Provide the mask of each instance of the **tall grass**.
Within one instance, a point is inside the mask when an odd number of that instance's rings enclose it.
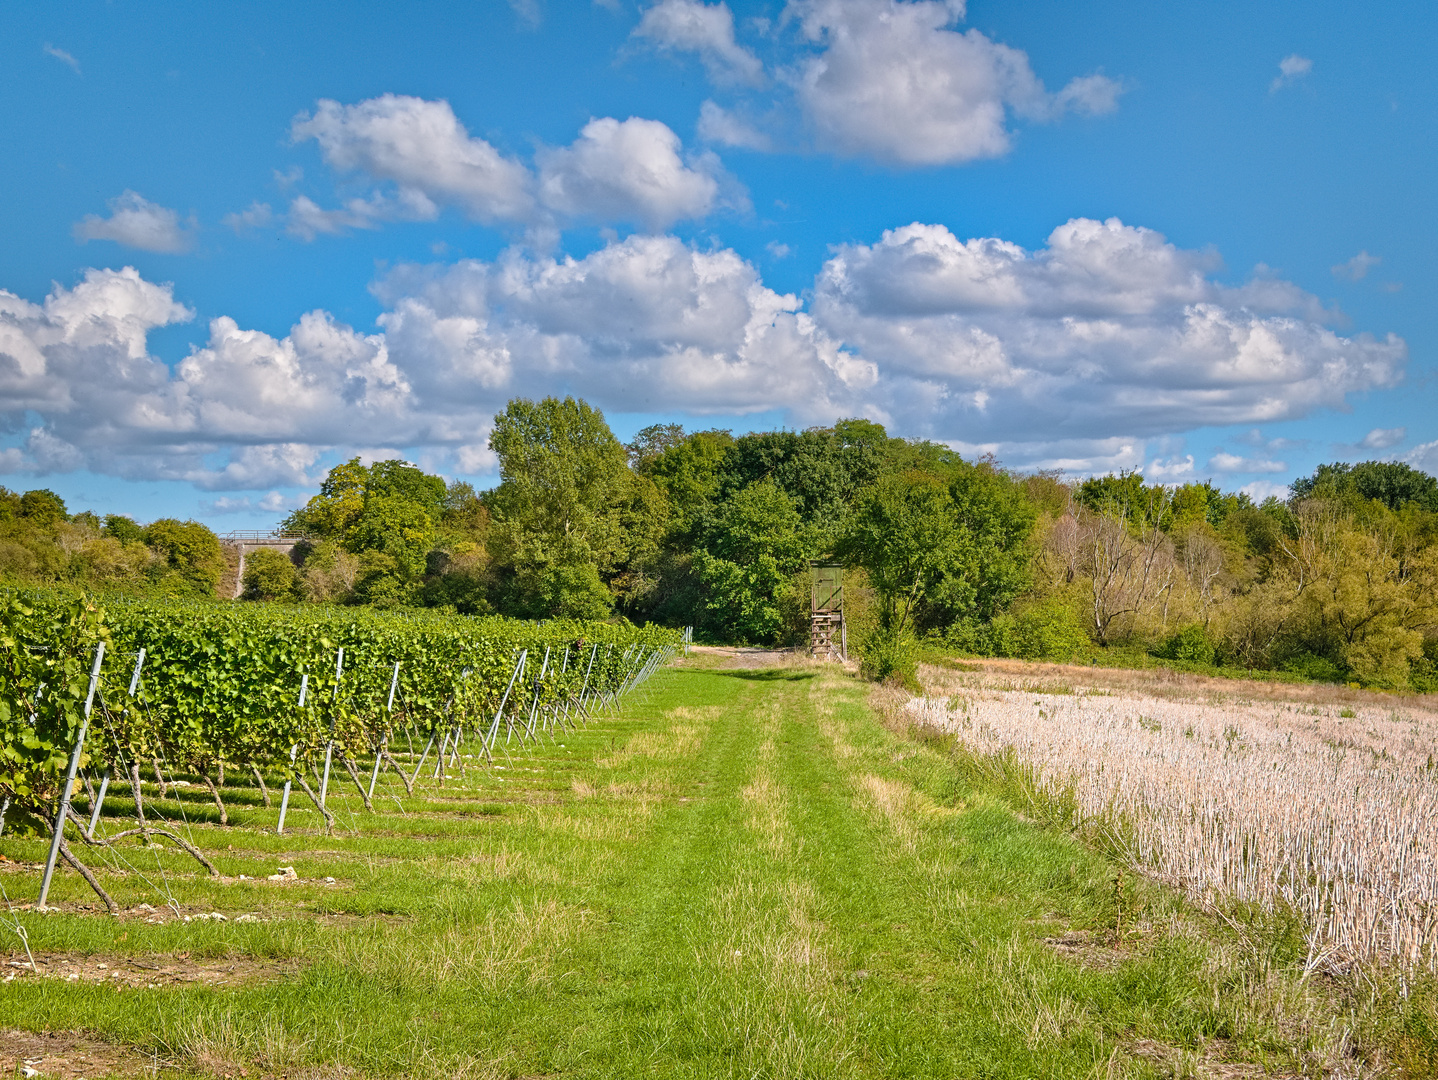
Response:
[[[1198,703],[1139,696],[1052,695],[1024,691],[979,689],[946,700],[916,699],[909,705],[923,722],[956,735],[969,750],[996,760],[1008,755],[1041,800],[1066,808],[1080,828],[1100,831],[1122,848],[1135,865],[1216,908],[1235,901],[1298,912],[1306,925],[1309,968],[1339,970],[1394,963],[1407,972],[1438,971],[1438,729],[1426,714],[1261,702]]]

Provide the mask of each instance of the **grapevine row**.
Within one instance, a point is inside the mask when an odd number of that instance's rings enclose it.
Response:
[[[369,789],[382,766],[393,766],[410,790],[434,745],[439,776],[443,757],[464,747],[487,758],[500,740],[525,742],[616,697],[660,664],[682,641],[675,631],[563,620],[539,624],[496,618],[397,614],[372,611],[118,601],[104,605],[59,594],[27,594],[0,599],[0,813],[14,806],[43,820],[55,820],[73,750],[87,721],[86,698],[93,700],[80,767],[130,781],[142,836],[149,834],[140,797],[140,763],[159,762],[204,779],[225,813],[212,777],[227,764],[252,770],[263,790],[263,772],[282,774],[309,793],[329,823],[324,790],[333,765],[348,771],[369,805],[360,762],[374,761]],[[426,746],[412,777],[388,751],[390,740],[401,732]],[[305,777],[323,777],[317,794]],[[55,848],[80,869],[62,843]]]

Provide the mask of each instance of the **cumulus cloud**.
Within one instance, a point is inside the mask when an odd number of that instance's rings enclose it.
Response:
[[[571,221],[632,222],[656,231],[680,220],[701,218],[720,207],[747,208],[747,195],[711,152],[684,155],[681,139],[663,123],[639,117],[590,119],[571,146],[543,148],[537,154],[537,175],[519,160],[504,157],[487,141],[468,134],[447,103],[389,94],[348,106],[322,99],[313,116],[303,113],[291,127],[294,141],[316,140],[331,167],[393,184],[326,209],[304,194],[293,198],[287,216],[287,231],[303,239],[374,228],[391,221],[434,219],[443,206],[455,206],[477,221],[523,225],[542,231]]]
[[[401,374],[388,361],[382,337],[358,334],[319,311],[305,316],[285,339],[242,329],[226,316],[211,321],[208,342],[172,369],[147,352],[149,331],[193,317],[173,296],[172,286],[149,283],[130,267],[119,271],[91,269],[74,289],[58,287],[39,305],[0,290],[0,418],[14,430],[28,413],[43,417],[43,426],[31,430],[21,454],[33,471],[67,471],[82,466],[107,475],[188,480],[210,490],[249,489],[309,482],[318,447],[350,442],[358,429],[371,438],[389,429],[412,436],[413,424],[402,415],[408,391]]]
[[[700,154],[687,165],[680,155],[682,145],[678,136],[662,122],[633,117],[621,122],[612,118],[593,119],[583,128],[578,139],[568,147],[543,150],[539,155],[539,194],[545,206],[566,217],[637,222],[655,231],[680,220],[706,217],[720,201],[724,172],[713,154]]]
[[[1358,444],[1360,448],[1370,450],[1381,450],[1390,448],[1403,442],[1406,437],[1406,426],[1387,429],[1377,428],[1370,430]]]
[[[1234,473],[1278,473],[1287,471],[1288,466],[1285,462],[1267,459],[1237,456],[1224,452],[1219,452],[1209,459],[1208,468],[1216,472],[1229,474]]]
[[[764,151],[773,149],[773,141],[769,136],[747,121],[707,99],[701,106],[697,129],[699,137],[704,141],[737,148]]]
[[[1288,284],[1267,279],[1231,289],[1212,280],[1214,254],[1178,249],[1157,233],[1118,222],[1075,219],[1053,231],[1045,248],[1032,252],[998,238],[959,239],[941,225],[916,224],[886,232],[875,245],[843,245],[825,265],[817,281],[812,314],[828,334],[879,365],[882,383],[908,430],[973,431],[983,439],[1101,438],[1120,432],[1146,437],[1209,425],[1275,422],[1342,405],[1351,392],[1394,385],[1401,377],[1408,353],[1401,338],[1342,337],[1313,318],[1323,311],[1313,298]]]
[[[1150,462],[1149,441],[1204,426],[1271,423],[1345,405],[1349,394],[1397,384],[1407,359],[1402,340],[1339,335],[1312,316],[1323,311],[1305,292],[1271,279],[1232,288],[1215,281],[1216,255],[1177,248],[1149,230],[1079,218],[1055,229],[1046,246],[1033,252],[998,238],[959,239],[942,226],[915,224],[886,233],[875,243],[838,246],[821,271],[810,302],[768,288],[754,265],[729,249],[700,250],[672,236],[637,234],[576,259],[510,249],[495,260],[394,268],[372,288],[384,311],[373,334],[345,326],[323,311],[306,313],[283,338],[243,328],[227,316],[211,320],[206,341],[172,369],[146,350],[150,331],[191,317],[169,286],[147,282],[133,270],[96,270],[37,304],[0,291],[0,424],[29,435],[0,454],[0,470],[40,472],[87,468],[115,476],[183,479],[212,491],[263,491],[311,483],[325,454],[408,447],[469,472],[493,469],[485,443],[492,416],[512,397],[574,392],[609,411],[743,414],[781,409],[795,426],[859,415],[1019,467],[1085,473],[1139,467],[1168,483],[1190,477],[1194,462],[1169,438]],[[1217,454],[1209,468],[1250,474],[1284,469],[1258,430],[1255,455]]]
[[[1372,256],[1364,250],[1345,262],[1332,267],[1331,272],[1334,276],[1348,280],[1357,281],[1366,277],[1370,270],[1382,262],[1381,257]]]
[[[1046,91],[1024,52],[994,41],[975,29],[963,33],[951,27],[964,16],[963,3],[934,0],[792,0],[788,10],[798,17],[804,36],[822,50],[799,65],[795,82],[799,102],[820,146],[840,154],[871,157],[887,163],[915,166],[959,163],[1004,155],[1011,146],[1010,113],[1037,120],[1053,119],[1067,111],[1098,114],[1114,109],[1121,87],[1100,73],[1076,79],[1056,95]]]
[[[733,15],[726,3],[707,4],[694,0],[660,0],[645,11],[632,36],[649,41],[662,50],[677,52],[692,52],[698,55],[711,79],[719,83],[736,83],[757,86],[765,82],[763,65],[753,53],[736,42]]]
[[[72,233],[77,241],[84,243],[94,240],[107,240],[143,250],[161,253],[182,253],[190,250],[193,243],[194,220],[189,221],[189,228],[182,226],[177,212],[149,201],[135,191],[128,190],[108,202],[111,217],[103,218],[94,214],[87,215],[73,226]]]
[[[1147,480],[1157,483],[1186,483],[1194,478],[1195,460],[1192,454],[1181,456],[1175,455],[1166,460],[1156,459],[1144,465],[1142,470]]]
[[[529,172],[520,162],[504,156],[486,140],[471,136],[458,120],[447,101],[429,101],[415,97],[387,94],[348,107],[330,99],[320,100],[313,114],[303,113],[290,126],[293,142],[316,141],[327,163],[336,170],[362,172],[377,179],[394,182],[398,189],[398,203],[413,208],[440,203],[457,206],[474,219],[486,223],[527,219],[533,205]]]
[[[1402,459],[1408,464],[1427,472],[1431,475],[1438,475],[1438,439],[1415,447]]]
[[[466,261],[439,271],[410,268],[391,274],[376,292],[392,308],[381,320],[393,355],[404,357],[418,394],[426,403],[500,403],[517,393],[543,393],[562,385],[606,407],[634,411],[680,409],[698,413],[759,411],[779,405],[813,418],[832,415],[874,382],[873,366],[846,354],[818,329],[795,296],[779,294],[763,285],[755,268],[732,251],[699,252],[672,237],[634,236],[578,260],[533,259],[514,253],[494,264]]]
[[[1270,85],[1270,94],[1306,76],[1311,72],[1313,65],[1312,60],[1295,53],[1283,58],[1278,65],[1280,74],[1274,78]]]
[[[1261,504],[1270,497],[1282,500],[1287,498],[1289,494],[1289,485],[1284,483],[1266,480],[1257,480],[1242,486],[1239,490],[1250,497],[1256,503]]]

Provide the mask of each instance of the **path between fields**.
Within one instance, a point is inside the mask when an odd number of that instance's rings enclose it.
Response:
[[[306,880],[338,879],[340,885],[267,891],[259,924],[127,925],[130,949],[210,948],[215,955],[269,954],[295,964],[296,975],[236,987],[171,985],[128,994],[82,981],[20,980],[0,987],[0,1009],[17,1028],[95,1031],[221,1075],[461,1075],[491,1077],[1072,1077],[1150,1072],[1179,1060],[1196,1075],[1260,1075],[1243,1063],[1241,1008],[1204,982],[1202,945],[1159,928],[1128,893],[1122,939],[1113,937],[1114,868],[1064,835],[1025,823],[1000,802],[959,784],[937,753],[885,729],[867,705],[868,688],[827,666],[757,650],[698,649],[610,716],[515,757],[504,769],[451,778],[438,801],[363,818],[354,837],[314,838],[312,856],[286,853]],[[229,879],[278,851],[256,808],[249,828],[202,831]],[[189,878],[194,903],[224,909],[240,887]],[[59,915],[34,932],[36,949],[64,936]],[[370,916],[326,928],[312,910]]]

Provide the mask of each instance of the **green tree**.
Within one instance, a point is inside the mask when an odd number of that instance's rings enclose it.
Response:
[[[114,514],[108,514],[104,517],[102,531],[104,535],[124,543],[143,542],[143,529],[131,518],[127,516]]]
[[[603,578],[615,571],[627,553],[621,517],[631,480],[624,446],[614,437],[601,412],[573,398],[540,400],[516,399],[496,419],[489,443],[500,459],[501,483],[486,499],[492,514],[491,555],[506,572],[501,607],[520,615],[553,615],[581,611],[589,615],[608,610],[611,599]]]
[[[894,639],[911,629],[919,607],[938,589],[961,578],[967,552],[954,501],[945,480],[928,472],[908,471],[883,478],[862,497],[837,550],[844,562],[864,568],[879,599],[880,625]]]
[[[394,570],[405,582],[422,575],[435,535],[434,521],[424,506],[396,490],[382,488],[366,493],[361,513],[347,531],[346,547],[354,553],[379,552],[393,560]]]
[[[180,586],[186,591],[212,595],[217,588],[223,569],[223,556],[219,541],[213,532],[201,523],[168,518],[154,521],[144,529],[143,539],[163,560],[159,565],[163,579]]]
[[[659,488],[677,513],[690,517],[710,503],[718,495],[720,472],[728,450],[735,444],[732,436],[728,431],[711,430],[694,433],[652,456],[641,455],[636,466],[640,474],[649,477]]]
[[[21,498],[19,508],[21,516],[41,525],[48,525],[67,520],[69,516],[66,506],[62,498],[49,489],[37,489],[26,492]]]
[[[365,494],[370,478],[370,472],[357,457],[330,469],[323,482],[319,493],[308,501],[305,506],[291,513],[282,524],[288,530],[308,533],[318,538],[344,541],[350,528],[358,519],[363,511]]]
[[[1311,476],[1296,479],[1290,487],[1290,494],[1294,500],[1316,497],[1347,499],[1376,500],[1391,510],[1399,510],[1411,502],[1430,512],[1438,512],[1438,479],[1402,462],[1367,461],[1352,465],[1339,462],[1319,466]]]
[[[701,549],[694,554],[694,569],[703,586],[703,626],[710,632],[730,642],[777,643],[785,629],[785,604],[796,577],[814,553],[813,540],[791,499],[772,481],[764,480],[742,489],[718,507],[705,526]]]
[[[244,599],[270,601],[299,599],[299,581],[298,572],[294,564],[286,554],[271,548],[260,548],[246,556],[242,582]]]

